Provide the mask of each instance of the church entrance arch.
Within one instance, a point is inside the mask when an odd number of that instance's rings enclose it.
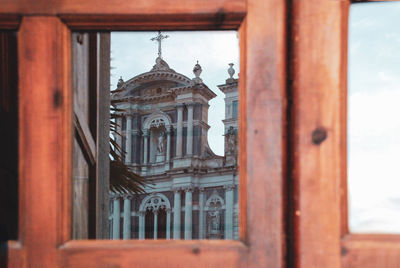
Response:
[[[140,217],[139,222],[139,238],[152,239],[170,239],[170,226],[171,218],[170,220],[171,208],[170,203],[167,197],[164,194],[158,193],[157,194],[153,194],[144,198],[140,206],[139,213]]]

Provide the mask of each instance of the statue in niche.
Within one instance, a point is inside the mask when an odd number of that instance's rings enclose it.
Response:
[[[165,153],[164,152],[165,149],[164,146],[165,148],[164,143],[164,132],[162,131],[160,131],[158,138],[158,142],[157,149],[159,154]]]
[[[219,235],[220,234],[221,226],[220,219],[221,217],[220,212],[219,210],[215,210],[213,211],[209,211],[209,228],[208,228],[210,236],[215,237],[215,235]]]
[[[225,135],[227,139],[227,153],[234,154],[236,151],[236,138],[237,134],[235,129],[231,126],[228,130],[226,134]]]

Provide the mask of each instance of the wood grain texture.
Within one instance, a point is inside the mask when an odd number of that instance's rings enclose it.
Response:
[[[247,62],[245,57],[247,48],[247,24],[245,19],[239,31],[240,62],[239,83],[239,127],[238,131],[239,145],[239,154],[238,158],[239,162],[239,186],[238,190],[239,196],[239,239],[246,242],[248,233],[247,232],[248,228],[247,215],[247,200],[248,196],[247,177],[247,142],[241,142],[247,140],[247,111],[246,107],[247,102],[246,93],[246,76]]]
[[[16,30],[20,24],[21,16],[14,14],[10,14],[4,13],[6,14],[0,14],[0,30]]]
[[[152,267],[156,268],[173,267],[202,267],[246,267],[246,259],[247,247],[240,242],[236,241],[175,241],[171,240],[167,241],[153,241],[149,240],[139,241],[130,240],[120,241],[71,241],[64,245],[60,250],[62,267],[80,267],[84,268],[99,267],[117,267],[121,268],[128,267]]]
[[[7,245],[8,247],[8,254],[6,258],[6,259],[0,261],[1,268],[2,267],[7,267],[11,268],[18,267],[25,267],[26,264],[25,251],[20,242],[14,241],[9,241]]]
[[[345,268],[355,267],[372,268],[378,267],[383,268],[393,268],[400,267],[400,235],[358,235],[354,234],[352,235],[348,235],[342,239],[342,267]]]
[[[23,0],[0,0],[0,13],[8,13],[36,15],[61,15],[64,20],[75,28],[98,29],[131,29],[134,24],[138,30],[140,25],[144,25],[143,29],[187,29],[187,25],[204,29],[211,29],[238,28],[239,24],[246,12],[246,0],[178,0],[174,1],[162,0],[137,0],[133,1],[115,0],[90,0],[86,1],[74,0],[39,0],[35,1]],[[155,24],[154,21],[163,22]]]
[[[110,160],[109,156],[110,150],[109,140],[110,126],[110,75],[111,33],[97,33],[96,36],[96,74],[97,72],[95,85],[97,98],[96,103],[96,121],[97,130],[96,147],[97,154],[96,159],[96,201],[96,229],[95,231],[97,239],[107,239],[110,237],[109,230],[109,204],[110,174]]]
[[[23,245],[29,267],[56,267],[57,259],[57,246],[69,237],[70,215],[70,191],[71,155],[71,110],[69,78],[69,49],[64,46],[70,42],[67,28],[56,17],[25,17],[22,22],[18,36],[19,66],[19,121],[20,189],[20,206],[19,239]]]
[[[86,155],[90,162],[90,164],[94,164],[95,162],[97,148],[96,150],[96,144],[93,138],[86,118],[84,117],[87,117],[77,104],[74,101],[74,123],[77,133],[79,136],[85,150],[86,154]]]
[[[237,29],[239,26],[245,15],[245,11],[234,11],[237,13],[232,13],[228,10],[222,8],[213,12],[199,13],[195,12],[172,14],[141,14],[119,15],[61,15],[62,20],[73,30],[157,30],[210,30],[233,29]]]
[[[246,174],[240,173],[246,178],[247,186],[247,198],[240,202],[247,201],[246,207],[240,207],[247,213],[247,234],[246,241],[249,246],[248,262],[247,267],[284,267],[285,244],[284,227],[284,208],[285,196],[284,192],[285,170],[285,140],[286,130],[284,121],[286,117],[286,25],[285,21],[286,9],[285,1],[273,0],[268,1],[256,0],[249,0],[243,39],[244,48],[241,48],[242,67],[239,79],[244,79],[245,87],[240,89],[242,98],[242,89],[245,95],[244,102],[240,108],[246,110],[240,112],[241,128],[244,120],[244,126],[241,141],[247,143],[239,148],[243,149],[244,145],[245,162],[240,162],[240,170],[244,165]]]
[[[344,1],[316,0],[308,1],[294,1],[292,15],[292,52],[291,63],[293,67],[293,105],[292,109],[293,127],[293,171],[295,208],[292,216],[295,220],[295,245],[296,249],[294,262],[296,267],[340,267],[340,254],[341,208],[340,181],[343,174],[342,170],[343,118],[342,110],[346,104],[341,98],[346,86],[344,81],[346,75],[342,70],[347,63],[342,55],[347,53],[347,37],[343,33],[343,28],[347,26],[347,20],[340,20],[348,15],[348,2]]]
[[[285,93],[285,61],[285,3],[275,0],[266,1],[250,0],[247,19],[240,30],[241,42],[241,74],[240,94],[243,98],[240,114],[242,139],[240,161],[242,179],[241,208],[247,211],[241,215],[241,237],[245,243],[232,241],[71,241],[57,249],[58,241],[66,241],[70,234],[67,230],[72,225],[63,212],[57,214],[56,209],[60,207],[70,210],[65,204],[71,191],[71,182],[65,179],[65,166],[70,167],[70,160],[66,160],[71,151],[71,131],[63,137],[65,133],[62,127],[71,126],[71,118],[61,123],[62,116],[71,112],[70,94],[64,91],[65,84],[60,85],[61,92],[67,94],[69,103],[60,110],[54,109],[51,96],[54,91],[53,85],[70,78],[67,71],[60,71],[64,66],[61,62],[55,63],[53,55],[69,58],[64,50],[69,46],[68,41],[60,42],[55,32],[64,26],[54,17],[24,19],[20,35],[24,41],[20,48],[24,62],[22,70],[28,74],[24,79],[24,88],[38,76],[34,89],[36,95],[25,91],[20,97],[25,101],[34,95],[33,104],[27,109],[33,114],[35,108],[41,113],[28,127],[40,123],[39,133],[46,134],[46,139],[37,137],[31,129],[26,129],[29,136],[21,138],[33,152],[25,153],[23,171],[32,175],[34,183],[24,182],[24,192],[36,195],[28,201],[23,200],[23,209],[34,209],[25,217],[33,227],[24,226],[23,236],[27,243],[27,257],[32,267],[97,267],[100,263],[105,266],[124,267],[169,267],[284,267],[284,205],[285,125],[286,112]],[[4,10],[33,14],[61,14],[62,19],[72,27],[78,29],[102,27],[106,29],[154,29],[158,27],[185,29],[204,29],[237,28],[246,10],[245,1],[178,1],[166,3],[161,7],[156,4],[162,1],[139,2],[116,5],[117,1],[104,3],[79,2],[79,6],[73,1],[36,2],[34,7],[30,2],[19,2],[3,1],[0,12]],[[136,15],[143,15],[145,22],[129,22]],[[62,178],[65,188],[59,189],[60,184],[53,178]],[[62,235],[57,238],[57,229],[62,226]],[[93,14],[84,20],[82,14]],[[28,118],[28,112],[24,111],[22,118]],[[114,13],[121,14],[121,19],[115,18]],[[39,61],[39,55],[44,55],[47,50],[47,55]],[[58,196],[62,196],[63,202],[59,203]],[[32,235],[40,236],[35,242]],[[47,212],[40,215],[39,209]],[[36,183],[38,177],[45,178]],[[38,148],[33,148],[33,140]],[[61,156],[56,152],[64,151]],[[40,98],[43,105],[38,105]]]
[[[347,108],[348,94],[347,90],[348,78],[347,76],[348,72],[348,51],[349,11],[350,5],[344,5],[342,10],[340,19],[341,23],[341,37],[342,35],[340,52],[339,56],[342,63],[340,69],[340,96],[339,96],[341,105],[340,108],[340,139],[339,143],[340,157],[339,161],[340,179],[340,209],[341,213],[340,218],[340,233],[341,237],[349,233],[348,222],[348,199],[347,176],[347,130]]]

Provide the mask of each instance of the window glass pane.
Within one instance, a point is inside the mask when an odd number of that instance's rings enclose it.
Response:
[[[232,101],[232,118],[237,118],[238,116],[238,101]]]
[[[239,53],[237,33],[233,31],[214,32],[118,32],[110,34],[109,65],[109,102],[110,118],[107,123],[97,115],[98,124],[109,124],[108,143],[100,145],[96,128],[96,124],[92,124],[91,106],[95,103],[90,98],[103,98],[102,94],[93,97],[91,84],[96,68],[89,68],[94,64],[91,59],[92,51],[90,34],[80,34],[82,40],[88,40],[88,47],[77,44],[73,66],[78,70],[87,64],[87,69],[75,72],[80,80],[74,84],[76,88],[86,88],[75,101],[81,104],[88,127],[97,148],[107,147],[109,174],[103,174],[103,193],[108,192],[101,205],[95,196],[101,194],[95,186],[100,178],[94,170],[99,166],[96,159],[92,162],[81,133],[77,132],[76,153],[74,186],[75,227],[83,226],[86,231],[74,236],[75,239],[91,237],[117,239],[238,239],[238,198],[234,196],[238,186],[238,87]],[[86,64],[82,56],[89,60]],[[107,223],[99,225],[99,220]],[[98,207],[108,207],[103,210]]]
[[[400,139],[400,104],[400,32],[398,28],[400,24],[400,2],[395,3],[383,3],[355,4],[351,6],[349,39],[349,73],[348,96],[348,178],[349,200],[349,223],[351,232],[392,233],[400,233],[400,171],[399,167]]]
[[[8,31],[0,31],[0,120],[1,124],[0,129],[0,147],[2,152],[0,155],[0,176],[1,180],[0,189],[0,201],[2,205],[0,207],[0,242],[10,240],[17,240],[18,236],[18,91],[17,46],[17,41],[16,32]]]

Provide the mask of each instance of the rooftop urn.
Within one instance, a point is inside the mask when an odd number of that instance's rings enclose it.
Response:
[[[120,77],[117,84],[117,88],[121,88],[123,86],[124,82],[122,78],[122,76],[120,76]]]
[[[195,78],[192,80],[196,83],[202,83],[202,79],[200,77],[201,72],[202,74],[202,69],[198,62],[197,60],[197,62],[193,69],[193,74],[194,72]]]
[[[234,64],[233,63],[229,63],[230,68],[229,66],[228,70],[228,74],[229,74],[231,79],[232,79],[234,74],[235,74],[235,71],[233,67]]]

